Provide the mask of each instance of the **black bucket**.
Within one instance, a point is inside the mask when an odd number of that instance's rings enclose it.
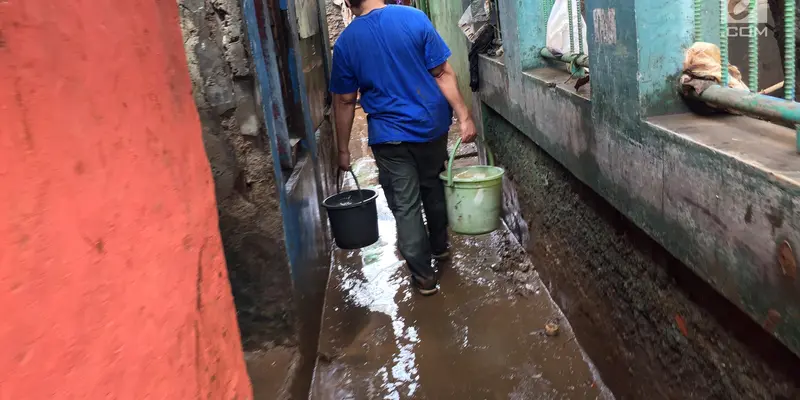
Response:
[[[379,238],[377,209],[376,204],[377,192],[369,189],[361,189],[354,173],[350,171],[356,183],[358,190],[343,192],[330,196],[322,202],[327,211],[333,236],[338,247],[342,249],[359,249],[376,243]]]

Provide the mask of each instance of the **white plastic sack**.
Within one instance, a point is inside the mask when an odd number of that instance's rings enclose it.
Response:
[[[573,27],[574,48],[577,53],[588,54],[588,47],[586,34],[587,30],[585,22],[580,11],[580,0],[560,0],[556,0],[548,19],[547,30],[546,47],[562,53],[570,53],[569,13],[568,2],[572,1]],[[580,24],[582,30],[583,50],[579,48],[578,24]]]
[[[474,0],[465,11],[459,21],[458,24],[463,33],[465,34],[470,42],[474,42],[475,40],[488,23],[490,19],[489,14],[490,6],[488,0]]]

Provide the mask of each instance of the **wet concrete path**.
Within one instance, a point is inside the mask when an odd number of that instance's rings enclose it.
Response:
[[[420,297],[409,285],[408,272],[396,248],[396,225],[380,188],[378,201],[381,241],[358,251],[334,250],[323,315],[318,358],[312,385],[311,399],[576,399],[613,398],[575,338],[569,325],[535,273],[529,273],[528,283],[521,288],[511,284],[495,270],[519,270],[520,263],[531,263],[506,229],[479,237],[452,236],[453,260],[445,267],[439,294],[431,297]],[[377,187],[374,161],[366,154],[355,165],[362,187]],[[555,337],[545,334],[545,324],[556,321],[560,333]],[[516,264],[513,269],[502,264]]]

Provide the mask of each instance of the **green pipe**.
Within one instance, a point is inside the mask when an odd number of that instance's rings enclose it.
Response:
[[[702,37],[702,20],[703,0],[694,0],[694,41],[697,42],[701,41]]]
[[[794,0],[786,0],[784,4],[785,27],[784,28],[785,39],[784,43],[785,55],[784,65],[785,81],[784,88],[786,100],[795,100],[795,84],[796,74],[795,67],[796,63],[795,54],[795,25],[796,17]]]
[[[588,55],[575,53],[567,54],[563,54],[560,56],[556,56],[546,48],[542,48],[540,51],[540,55],[544,58],[565,63],[570,64],[574,62],[576,66],[587,68],[589,67],[589,60]]]
[[[574,41],[573,26],[574,26],[573,19],[573,0],[567,0],[568,6],[568,12],[569,16],[568,20],[569,22],[568,26],[569,30],[570,53],[576,53],[574,45]]]
[[[705,90],[701,95],[697,96],[702,101],[716,105],[763,117],[768,120],[777,122],[792,123],[796,124],[800,123],[800,103],[738,89],[733,89],[717,85],[713,85]]]
[[[749,89],[753,92],[758,92],[759,82],[758,57],[758,17],[757,0],[749,0],[748,11],[748,28],[750,36],[749,39],[749,53],[748,57],[749,63]]]
[[[728,87],[729,77],[729,68],[728,45],[728,9],[727,11],[728,0],[718,0],[720,7],[720,44],[721,70],[721,79],[723,87]]]
[[[578,21],[577,22],[578,43],[579,43],[577,51],[577,53],[583,53],[584,46],[583,39],[583,22],[581,17],[582,15],[582,11],[580,5],[580,1],[577,6]]]
[[[784,47],[784,67],[785,81],[784,85],[785,99],[792,102],[795,99],[796,79],[795,29],[796,13],[794,0],[786,0],[784,3],[784,13],[785,21],[784,32],[785,36]],[[796,150],[800,153],[800,125],[796,125]]]

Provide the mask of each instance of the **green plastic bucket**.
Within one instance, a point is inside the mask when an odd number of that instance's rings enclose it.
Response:
[[[490,150],[486,147],[489,165],[471,166],[453,169],[453,164],[456,153],[461,143],[460,137],[451,153],[446,171],[440,174],[440,179],[444,180],[448,217],[450,226],[453,232],[466,235],[479,235],[492,232],[499,228],[502,205],[502,178],[505,172],[502,168],[494,166],[494,159]]]

